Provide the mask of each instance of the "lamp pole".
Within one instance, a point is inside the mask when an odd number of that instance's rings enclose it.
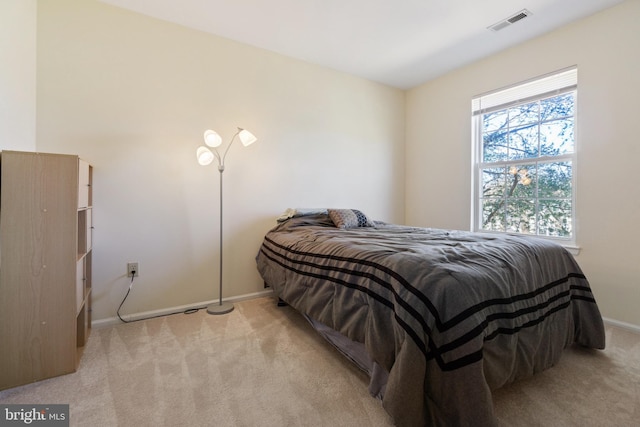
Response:
[[[222,296],[223,274],[223,195],[223,184],[224,160],[230,147],[233,143],[240,130],[238,130],[227,147],[222,158],[217,154],[219,177],[220,212],[219,225],[219,304],[212,303],[207,308],[207,312],[210,314],[225,314],[233,311],[234,307],[233,303],[223,302]]]
[[[234,308],[233,304],[223,302],[222,294],[223,278],[223,174],[225,167],[224,162],[230,147],[238,136],[244,146],[248,146],[255,142],[257,138],[247,130],[238,127],[230,142],[221,156],[216,147],[220,146],[222,141],[219,135],[215,132],[211,130],[205,131],[204,136],[205,142],[210,148],[203,146],[198,147],[196,153],[199,164],[205,166],[211,163],[214,158],[217,159],[220,176],[220,215],[219,224],[220,225],[219,236],[219,302],[210,304],[207,308],[208,314],[225,314],[231,312]]]

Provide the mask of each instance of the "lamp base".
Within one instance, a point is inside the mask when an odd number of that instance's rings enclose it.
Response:
[[[230,303],[224,302],[222,304],[218,303],[214,303],[210,304],[207,308],[207,313],[215,315],[225,314],[230,312],[234,310],[234,305]]]

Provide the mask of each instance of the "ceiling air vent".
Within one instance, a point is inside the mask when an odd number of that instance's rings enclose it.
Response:
[[[491,31],[498,31],[503,29],[531,15],[531,12],[525,9],[523,9],[515,14],[488,27]]]

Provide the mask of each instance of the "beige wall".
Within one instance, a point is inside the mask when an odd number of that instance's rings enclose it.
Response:
[[[95,164],[94,320],[112,317],[129,284],[124,272],[127,261],[140,261],[141,274],[123,312],[137,313],[217,299],[218,174],[214,167],[202,168],[195,164],[194,151],[205,128],[217,129],[227,142],[237,125],[247,127],[259,137],[259,142],[245,149],[239,144],[230,150],[225,175],[225,296],[245,295],[263,290],[253,259],[265,231],[273,224],[273,217],[287,207],[348,206],[361,208],[377,219],[418,225],[466,229],[470,221],[470,98],[475,95],[577,63],[579,71],[578,132],[578,242],[582,249],[578,259],[591,281],[604,316],[640,326],[640,266],[634,244],[640,236],[634,221],[640,209],[640,190],[633,184],[639,147],[632,118],[640,95],[637,21],[640,16],[640,1],[631,1],[451,73],[405,93],[387,87],[88,0],[37,1],[37,127],[35,122],[35,0],[4,0],[0,13],[3,34],[15,44],[3,43],[0,54],[16,66],[0,69],[0,90],[10,94],[11,113],[21,124],[0,140],[2,149],[37,149],[41,151],[76,153]],[[16,121],[3,115],[1,128]]]
[[[0,122],[0,150],[17,150],[34,151],[36,142],[35,133],[36,106],[36,0],[0,0],[0,65]]]
[[[37,150],[78,154],[94,165],[94,319],[112,318],[130,283],[125,276],[127,261],[140,262],[140,273],[122,313],[139,313],[212,300],[218,297],[218,262],[219,178],[216,166],[200,167],[194,155],[206,128],[216,129],[227,143],[238,126],[246,127],[258,137],[258,142],[246,148],[239,143],[230,149],[224,174],[224,296],[249,295],[263,290],[254,259],[265,232],[275,224],[275,217],[288,207],[357,207],[377,219],[400,222],[404,219],[404,95],[402,91],[89,0],[38,1]]]
[[[640,1],[630,1],[446,75],[407,92],[406,165],[406,222],[413,225],[466,229],[470,228],[471,189],[470,100],[475,95],[575,64],[578,68],[578,99],[577,242],[582,249],[577,259],[590,280],[604,317],[640,326],[640,255],[636,245],[640,238],[638,223],[640,212],[640,188],[635,177],[640,156],[640,145],[637,115],[640,96]]]

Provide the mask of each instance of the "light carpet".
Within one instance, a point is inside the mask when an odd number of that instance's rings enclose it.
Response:
[[[0,403],[42,404],[69,403],[71,426],[391,426],[392,422],[378,401],[367,393],[368,377],[319,336],[301,316],[289,307],[277,307],[273,298],[262,298],[237,303],[233,312],[220,316],[210,316],[204,310],[191,314],[180,314],[93,330],[76,373],[0,392]],[[640,426],[640,336],[616,327],[607,327],[607,350],[597,351],[574,347],[567,349],[558,365],[542,373],[494,392],[495,409],[501,426]]]

